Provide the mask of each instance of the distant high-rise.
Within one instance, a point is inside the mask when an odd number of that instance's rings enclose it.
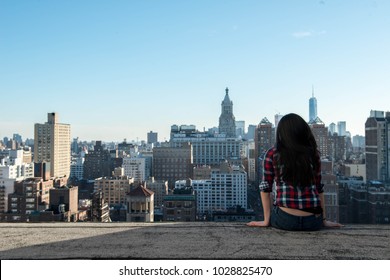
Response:
[[[252,139],[256,138],[255,137],[256,125],[250,125],[249,124],[247,133],[246,138],[247,140]]]
[[[255,155],[256,163],[255,161],[257,179],[256,177],[257,182],[261,179],[259,174],[262,174],[261,170],[263,161],[263,157],[267,150],[271,148],[275,143],[275,129],[272,124],[267,118],[263,118],[256,128],[254,143],[255,141]]]
[[[19,144],[23,142],[22,140],[22,136],[19,134],[15,133],[14,135],[13,133],[13,140],[15,140],[18,144],[19,142]]]
[[[124,157],[122,166],[124,170],[124,175],[132,178],[137,182],[142,183],[146,178],[146,159],[141,157]]]
[[[219,120],[219,133],[224,135],[225,133],[226,137],[230,137],[235,138],[236,136],[236,127],[235,118],[233,114],[233,103],[230,99],[228,94],[229,90],[230,89],[226,88],[226,92],[225,97],[221,104],[221,114]]]
[[[174,187],[175,181],[185,179],[192,178],[193,159],[192,146],[190,143],[182,143],[182,145],[177,147],[157,147],[153,149],[153,173],[156,180],[161,180],[168,181],[169,186],[172,190]]]
[[[365,144],[365,137],[360,135],[356,135],[353,137],[352,144],[353,142],[353,147],[364,148]]]
[[[275,129],[276,129],[280,121],[283,116],[284,115],[282,115],[278,113],[278,114],[275,115]]]
[[[69,177],[70,173],[71,157],[70,124],[62,124],[58,122],[58,114],[54,113],[48,113],[48,121],[43,124],[35,124],[34,141],[34,163],[50,162],[50,172],[51,177]]]
[[[382,111],[371,111],[370,116],[366,121],[365,125],[366,157],[366,177],[367,181],[374,180],[378,180],[384,182],[390,179],[390,172],[389,159],[390,153],[388,136],[390,132],[390,114],[388,111],[386,114]]]
[[[312,96],[309,100],[309,122],[316,119],[318,115],[317,112],[317,100],[314,96],[314,87],[312,90]]]
[[[317,117],[308,123],[311,129],[317,143],[318,149],[320,153],[321,157],[325,157],[329,156],[329,149],[328,145],[329,143],[328,139],[329,137],[328,133],[328,129],[319,117]]]
[[[337,124],[337,131],[339,136],[346,136],[346,122],[344,121],[339,121]]]
[[[111,176],[113,168],[113,165],[111,157],[110,152],[102,146],[102,142],[97,140],[93,151],[89,151],[85,156],[84,166],[83,173],[84,179],[93,180],[97,178],[102,177]]]
[[[238,137],[242,137],[242,139],[245,135],[245,121],[237,121],[235,122],[236,128],[236,136]]]
[[[156,144],[158,141],[158,133],[156,132],[151,131],[147,133],[147,143],[150,144]]]
[[[333,123],[329,124],[328,128],[331,135],[335,134],[337,132],[336,129],[336,124],[332,122]]]

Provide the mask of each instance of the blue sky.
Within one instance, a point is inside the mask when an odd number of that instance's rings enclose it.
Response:
[[[146,133],[151,130],[159,133],[159,140],[169,139],[170,126],[174,124],[194,124],[201,130],[217,126],[226,86],[233,104],[236,120],[244,120],[247,124],[258,124],[264,116],[273,121],[275,113],[285,114],[293,111],[308,119],[308,100],[312,95],[312,85],[318,102],[318,116],[328,125],[332,122],[347,121],[347,129],[353,134],[364,135],[364,123],[371,110],[390,111],[390,16],[390,1],[355,0],[351,1],[326,0],[300,1],[223,0],[156,1],[131,0],[123,1],[68,1],[26,1],[0,0],[0,98],[1,102],[0,137],[20,133],[24,138],[33,136],[33,124],[46,122],[47,112],[58,112],[61,122],[72,124],[72,136],[87,140],[113,141],[146,139]]]

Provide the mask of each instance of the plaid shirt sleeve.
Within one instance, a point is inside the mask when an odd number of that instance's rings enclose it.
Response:
[[[275,175],[274,172],[273,161],[273,157],[275,150],[273,147],[272,149],[268,150],[265,156],[265,158],[263,164],[263,174],[262,181],[259,186],[260,191],[265,192],[272,192],[272,188],[274,180]]]

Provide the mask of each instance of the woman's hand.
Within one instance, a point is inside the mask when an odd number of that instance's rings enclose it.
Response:
[[[323,222],[324,227],[333,228],[339,228],[345,226],[339,223],[329,221],[325,219]]]
[[[268,222],[264,221],[252,221],[248,223],[245,225],[252,227],[268,227],[269,225],[269,220]]]

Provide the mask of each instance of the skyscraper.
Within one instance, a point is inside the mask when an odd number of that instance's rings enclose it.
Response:
[[[390,153],[388,136],[390,131],[390,114],[388,111],[386,114],[382,111],[371,111],[370,116],[366,121],[365,125],[366,155],[366,181],[374,180],[378,180],[384,182],[388,180],[390,176],[389,157]]]
[[[312,88],[312,96],[309,100],[309,122],[316,119],[318,115],[317,112],[317,100],[314,96],[314,88]]]
[[[332,122],[333,123],[329,124],[328,128],[331,135],[335,134],[337,132],[336,129],[336,124]]]
[[[150,144],[156,144],[158,141],[158,133],[156,132],[151,131],[147,133],[147,143]]]
[[[93,151],[89,151],[85,156],[85,159],[83,173],[84,179],[93,180],[100,177],[110,176],[112,174],[113,166],[111,156],[109,151],[103,147],[101,141],[96,141]]]
[[[318,149],[320,153],[321,157],[328,157],[329,155],[329,149],[328,145],[329,143],[328,139],[329,137],[328,133],[328,129],[319,117],[313,119],[308,123],[311,129],[317,143]]]
[[[236,136],[236,129],[235,118],[233,114],[233,103],[230,99],[228,94],[229,90],[230,89],[226,88],[226,92],[225,97],[221,104],[221,114],[219,120],[219,133],[221,134],[225,134],[227,138],[228,137],[235,138]]]
[[[337,124],[337,131],[339,136],[346,136],[346,122],[344,121],[339,121]]]
[[[284,115],[282,115],[278,113],[279,114],[275,114],[275,129],[277,129],[277,127],[280,121],[283,116]]]
[[[267,118],[263,118],[256,128],[254,141],[255,143],[255,155],[256,163],[255,161],[256,175],[257,176],[256,181],[259,182],[261,178],[262,171],[263,157],[267,150],[271,148],[275,143],[275,129],[272,124]]]
[[[236,136],[238,137],[242,137],[242,139],[245,135],[245,121],[237,121],[235,122],[236,128]]]
[[[70,124],[63,124],[58,122],[58,113],[48,113],[48,121],[43,124],[35,124],[34,139],[34,163],[50,162],[50,177],[69,177],[70,173],[71,157]]]

